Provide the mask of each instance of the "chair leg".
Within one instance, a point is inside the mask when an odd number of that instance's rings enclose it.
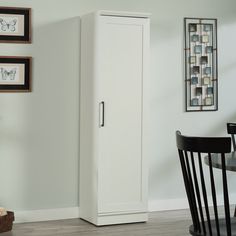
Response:
[[[235,205],[234,217],[236,217],[236,207]]]

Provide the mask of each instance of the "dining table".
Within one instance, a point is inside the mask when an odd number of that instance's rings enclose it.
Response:
[[[226,170],[232,171],[236,172],[236,152],[234,151],[235,152],[227,153],[225,155],[225,160]],[[216,168],[222,169],[222,167],[221,154],[212,154],[211,157],[212,162],[212,166]],[[209,160],[208,156],[205,156],[204,161],[208,166],[209,164]]]

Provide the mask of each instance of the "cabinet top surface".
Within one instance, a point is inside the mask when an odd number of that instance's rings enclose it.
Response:
[[[100,11],[93,12],[93,14],[97,14],[99,16],[114,16],[127,17],[144,18],[148,18],[152,15],[150,13],[134,12],[118,11],[98,10]]]

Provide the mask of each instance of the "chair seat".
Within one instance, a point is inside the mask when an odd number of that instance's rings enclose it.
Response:
[[[220,236],[227,236],[226,225],[225,219],[219,219],[220,231]],[[193,226],[192,224],[189,228],[189,231],[191,235],[198,236],[206,236],[210,235],[209,232],[207,232],[204,234],[203,232],[199,233],[200,232],[194,232]],[[232,236],[236,236],[236,218],[234,217],[232,218],[231,219],[231,230]],[[217,232],[216,225],[214,220],[211,221],[212,229],[212,236],[216,236],[218,235]],[[207,231],[208,231],[207,223],[205,220],[206,231]]]

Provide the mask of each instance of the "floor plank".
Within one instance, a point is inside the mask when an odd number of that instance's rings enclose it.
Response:
[[[141,223],[127,224],[107,226],[97,227],[91,224],[80,219],[63,220],[57,221],[52,221],[32,223],[14,224],[13,231],[1,234],[1,236],[155,236],[181,236],[185,236],[189,235],[188,228],[191,223],[189,212],[188,210],[181,210],[179,211],[175,211],[155,212],[149,214],[149,221],[146,223]]]

